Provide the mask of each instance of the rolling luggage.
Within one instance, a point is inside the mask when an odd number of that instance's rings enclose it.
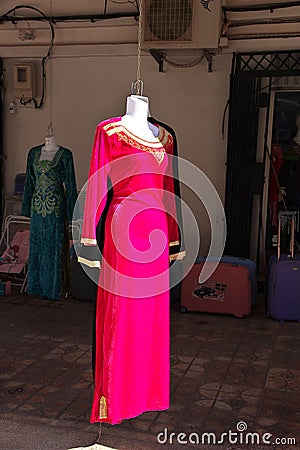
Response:
[[[184,279],[182,283],[181,312],[193,311],[224,314],[231,314],[237,317],[242,317],[251,313],[251,302],[255,301],[255,292],[253,295],[253,288],[256,293],[256,285],[252,288],[254,274],[252,265],[251,264],[252,280],[250,273],[249,268],[237,258],[229,257],[222,258],[215,271],[206,282],[199,284],[198,279],[201,270],[205,262],[205,258],[198,258],[192,269]]]
[[[300,261],[299,257],[294,258],[294,242],[295,224],[296,212],[280,212],[278,219],[278,250],[277,259],[273,258],[269,266],[268,289],[268,301],[267,308],[269,317],[279,320],[295,320],[300,321]],[[283,217],[290,221],[291,229],[290,254],[281,254],[281,226]]]
[[[234,257],[226,255],[223,255],[221,259],[221,263],[227,263],[235,265],[240,265],[244,266],[248,269],[249,273],[251,288],[251,305],[256,307],[257,303],[258,293],[257,270],[255,262],[251,259],[245,258]],[[206,259],[203,257],[198,257],[196,263],[200,263],[200,262],[204,263]]]

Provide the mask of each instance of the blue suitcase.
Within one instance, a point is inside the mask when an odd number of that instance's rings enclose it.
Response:
[[[269,269],[268,286],[268,303],[267,307],[269,316],[278,320],[295,320],[300,321],[300,261],[298,257],[294,258],[294,236],[295,220],[296,214],[293,212],[280,212],[278,222],[278,252],[277,259],[272,259]],[[281,255],[280,241],[281,229],[281,223],[283,218],[287,218],[291,224],[291,239],[290,254]]]

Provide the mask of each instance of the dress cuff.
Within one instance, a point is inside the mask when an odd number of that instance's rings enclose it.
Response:
[[[79,256],[78,258],[78,262],[86,265],[92,268],[101,268],[101,262],[96,260],[89,260],[85,258]]]
[[[101,259],[101,254],[98,246],[96,245],[83,245],[79,248],[78,253],[78,262],[86,265],[92,268],[100,268],[101,266],[100,262],[102,258]]]
[[[97,241],[96,239],[86,238],[81,238],[81,243],[85,245],[91,245],[89,246],[96,245],[97,245]]]
[[[176,260],[182,260],[186,255],[186,251],[183,251],[175,254],[173,254],[169,256],[169,260],[170,262]]]

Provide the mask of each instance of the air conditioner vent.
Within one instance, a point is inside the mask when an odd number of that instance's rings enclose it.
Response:
[[[193,2],[193,0],[145,0],[145,18],[144,41],[151,42],[163,41],[164,42],[190,42],[192,38]]]
[[[144,6],[142,12],[142,41],[141,43],[143,50],[161,50],[168,51],[179,50],[212,49],[218,49],[221,26],[222,8],[222,0],[213,0],[208,3],[204,0],[144,0]],[[204,6],[209,4],[209,8]]]

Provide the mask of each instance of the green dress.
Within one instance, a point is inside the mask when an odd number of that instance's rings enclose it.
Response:
[[[42,144],[31,149],[28,154],[25,185],[22,206],[22,215],[26,216],[31,218],[30,231],[30,244],[27,293],[49,298],[55,300],[61,299],[68,289],[69,251],[69,242],[67,226],[68,222],[72,220],[73,211],[77,197],[77,193],[74,166],[72,152],[68,149],[60,146],[52,161],[40,160]]]

